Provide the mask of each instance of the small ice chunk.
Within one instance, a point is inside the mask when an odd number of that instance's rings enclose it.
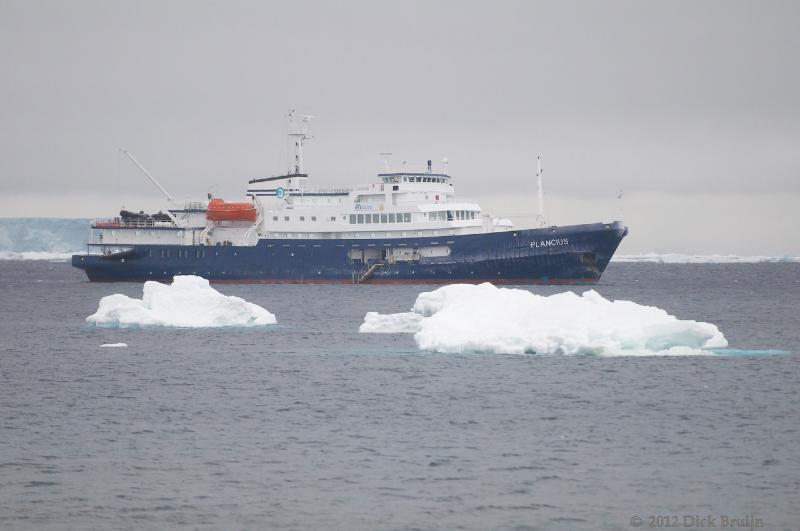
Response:
[[[711,354],[707,349],[726,347],[727,341],[715,325],[691,320],[680,320],[657,307],[641,305],[628,301],[610,301],[592,289],[578,296],[570,291],[543,297],[526,290],[499,288],[486,282],[480,285],[450,285],[419,295],[411,312],[384,315],[369,312],[359,330],[364,333],[413,333],[418,349],[448,353],[478,352],[495,353],[587,354],[606,356],[631,355],[672,355]]]
[[[364,318],[364,322],[359,329],[359,333],[385,333],[389,334],[396,333],[416,333],[419,329],[419,324],[423,317],[422,315],[413,312],[409,312],[393,314],[382,314],[375,312],[368,312]]]
[[[127,347],[129,346],[125,343],[122,342],[118,343],[108,343],[100,345],[100,347],[115,348],[120,348]]]
[[[152,326],[197,328],[212,327],[259,326],[277,323],[275,316],[264,308],[234,296],[225,296],[210,286],[208,280],[197,275],[175,276],[171,285],[150,281],[144,282],[142,299],[135,299],[119,293],[101,298],[97,313],[86,318],[87,322],[95,326],[110,327],[141,327]]]

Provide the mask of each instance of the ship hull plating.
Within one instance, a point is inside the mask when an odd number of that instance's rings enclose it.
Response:
[[[73,255],[72,265],[85,271],[90,281],[103,282],[170,280],[176,275],[196,274],[215,282],[244,283],[350,283],[386,284],[401,283],[440,284],[459,282],[475,283],[484,281],[509,284],[576,283],[592,284],[599,279],[628,229],[619,223],[581,225],[455,236],[355,239],[262,239],[254,246],[148,245],[133,245],[128,251],[109,256],[99,254]]]

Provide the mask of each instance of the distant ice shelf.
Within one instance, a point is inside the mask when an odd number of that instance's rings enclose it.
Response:
[[[6,260],[17,261],[22,260],[26,261],[30,260],[60,262],[66,262],[70,260],[72,255],[82,251],[64,252],[30,251],[17,252],[9,251],[0,251],[0,260]]]
[[[741,264],[764,263],[800,263],[800,256],[784,255],[769,256],[765,255],[748,256],[736,255],[724,255],[720,254],[708,255],[694,255],[671,253],[662,254],[654,253],[644,253],[646,254],[614,255],[611,261],[621,263],[653,263],[676,264]]]

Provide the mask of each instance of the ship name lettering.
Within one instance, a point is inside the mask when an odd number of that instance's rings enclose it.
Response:
[[[530,248],[539,248],[559,246],[569,245],[568,238],[554,238],[554,239],[534,241],[530,243]]]

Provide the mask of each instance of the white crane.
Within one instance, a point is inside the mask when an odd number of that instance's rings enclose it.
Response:
[[[139,163],[129,151],[121,147],[118,149],[124,154],[146,175],[153,185],[159,189],[172,207],[176,207],[175,201],[162,185]],[[176,217],[172,214],[169,209],[166,209],[166,213],[173,222],[178,226],[182,225]]]

